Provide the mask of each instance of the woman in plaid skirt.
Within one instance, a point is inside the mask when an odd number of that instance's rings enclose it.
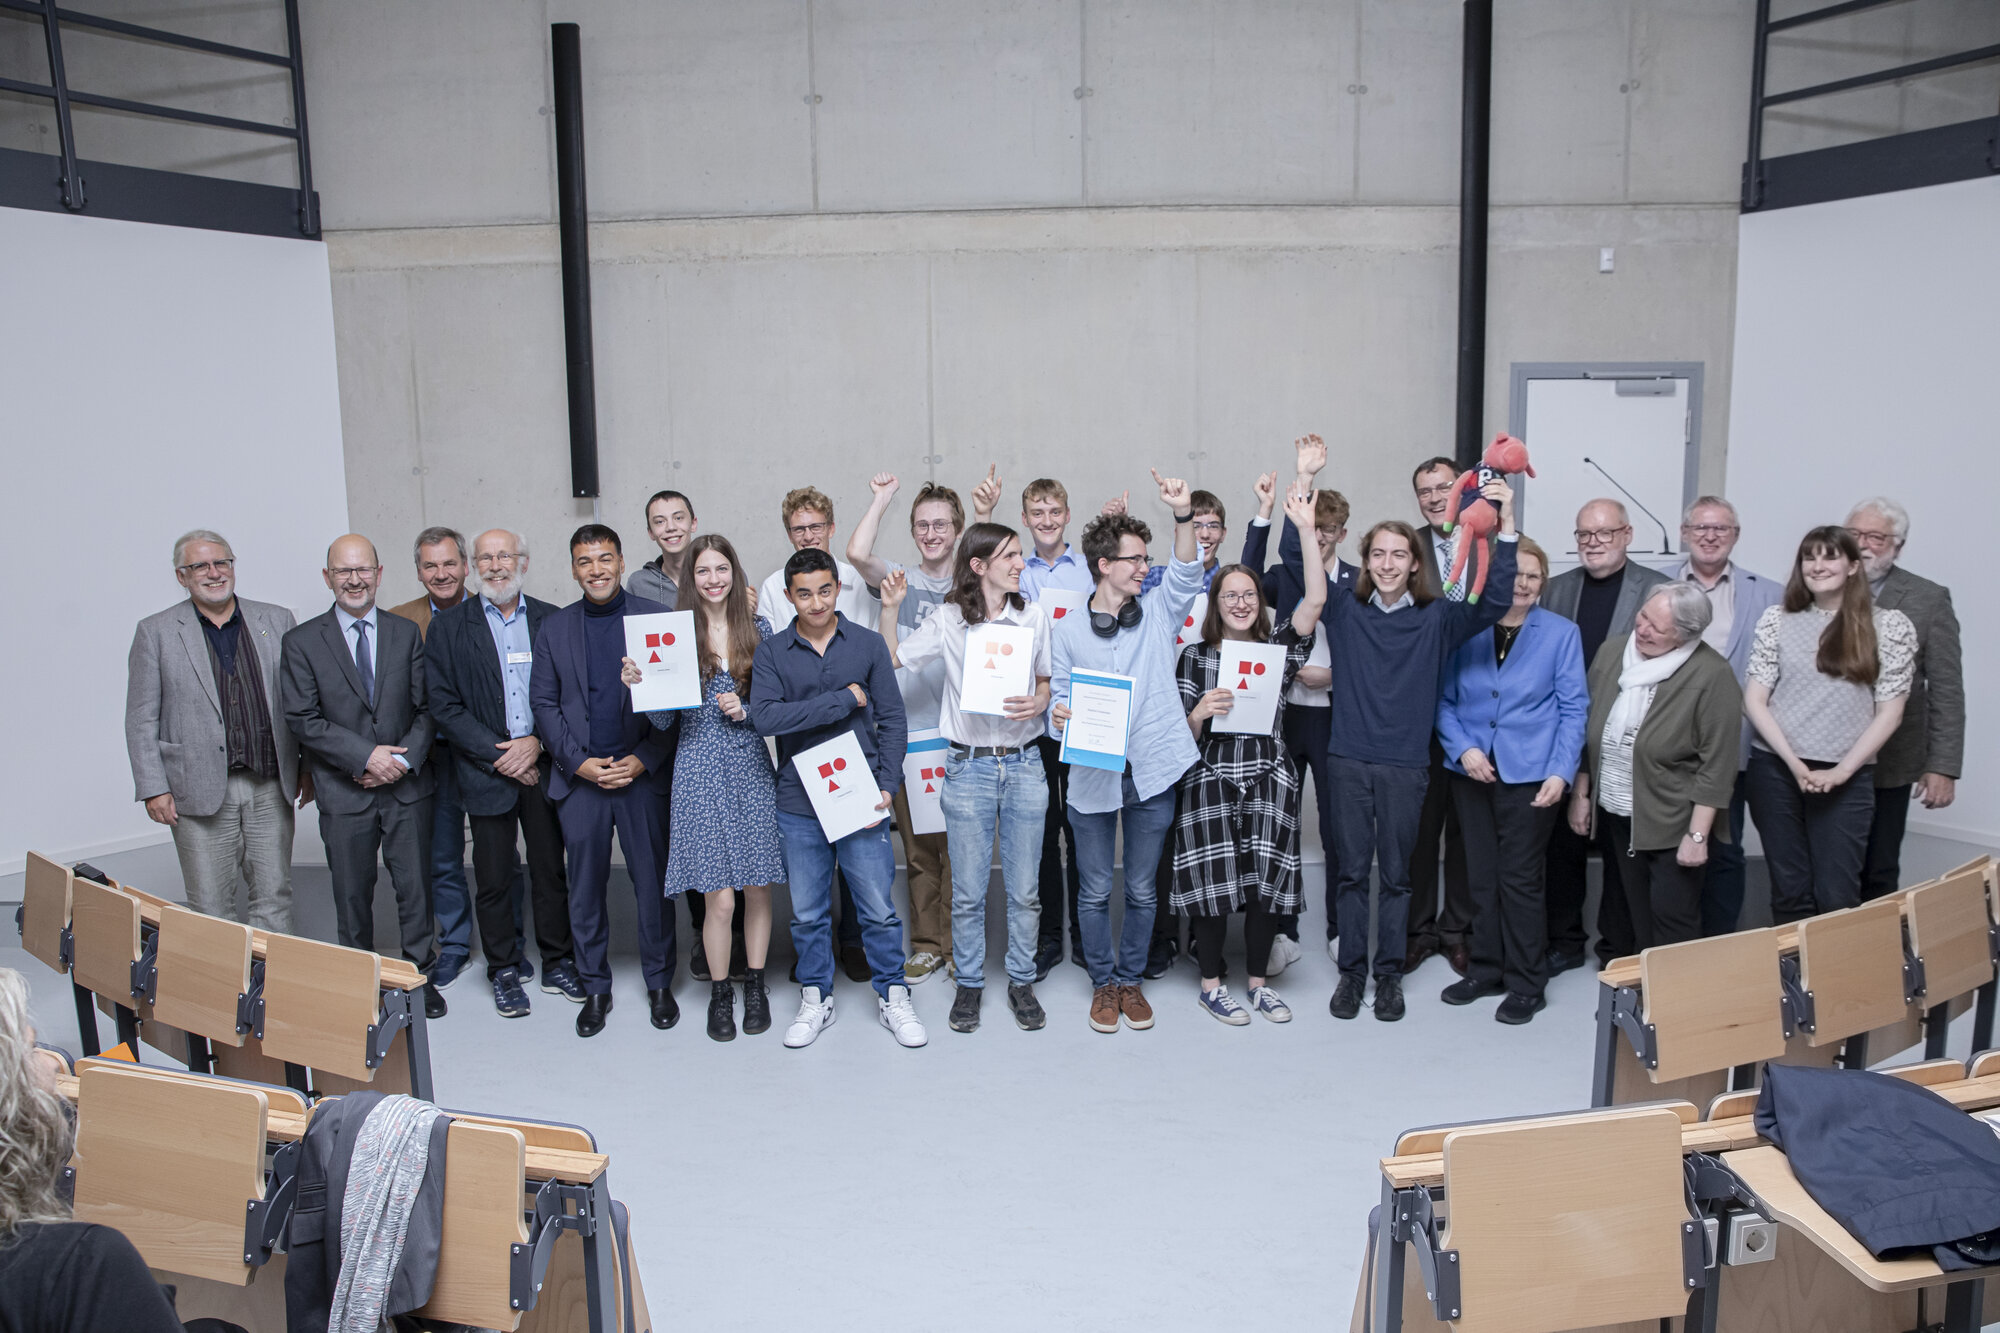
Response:
[[[1299,777],[1284,749],[1282,726],[1285,690],[1307,660],[1327,592],[1316,541],[1302,541],[1305,593],[1290,618],[1273,630],[1259,572],[1239,563],[1215,572],[1200,640],[1185,646],[1176,666],[1179,689],[1201,756],[1180,781],[1180,805],[1174,833],[1172,911],[1189,917],[1193,948],[1202,976],[1198,1000],[1213,1017],[1234,1027],[1250,1023],[1250,1016],[1221,982],[1223,944],[1229,915],[1247,909],[1245,932],[1250,1007],[1273,1022],[1289,1022],[1292,1012],[1265,982],[1269,953],[1281,917],[1300,911]],[[1236,688],[1255,679],[1255,688],[1275,697],[1276,711],[1268,727],[1251,734],[1216,729],[1234,708]],[[1312,532],[1315,494],[1294,485],[1286,494],[1286,515],[1302,535]],[[1284,650],[1281,662],[1257,661],[1232,646],[1273,644]]]

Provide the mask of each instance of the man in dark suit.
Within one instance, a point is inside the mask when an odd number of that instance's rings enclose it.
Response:
[[[625,565],[617,532],[594,522],[578,528],[569,542],[571,570],[584,594],[580,600],[548,615],[534,644],[530,696],[537,731],[551,758],[549,794],[556,802],[568,857],[570,914],[577,966],[586,995],[576,1024],[579,1037],[600,1033],[612,1004],[606,895],[612,837],[615,832],[633,883],[637,907],[638,941],[653,1026],[666,1030],[676,1024],[680,1012],[672,994],[675,934],[672,914],[664,910],[665,835],[660,794],[666,787],[667,734],[632,709],[629,690],[622,682],[625,616],[665,613],[669,608],[623,590]]]
[[[397,899],[402,954],[426,974],[435,962],[429,871],[433,777],[426,764],[432,739],[422,638],[413,622],[379,611],[375,602],[382,566],[368,538],[349,533],[330,545],[323,577],[337,600],[329,611],[296,627],[283,638],[281,692],[286,723],[309,757],[332,878],[340,945],[374,949],[373,903],[377,852],[388,867]],[[425,983],[426,1016],[442,1017],[447,1006],[435,986]]]
[[[1633,534],[1625,506],[1615,499],[1594,499],[1580,509],[1573,534],[1580,565],[1547,581],[1541,606],[1578,624],[1586,673],[1606,639],[1630,634],[1641,606],[1666,576],[1626,558]],[[1546,852],[1546,892],[1549,947],[1546,973],[1550,977],[1583,964],[1587,944],[1583,918],[1590,841],[1575,834],[1564,819],[1557,821]],[[1605,860],[1598,916],[1598,952],[1602,962],[1634,952],[1635,937],[1615,864]]]
[[[531,900],[542,961],[542,990],[582,1003],[586,995],[575,969],[562,839],[555,806],[548,797],[550,762],[535,733],[530,694],[534,637],[555,607],[521,593],[529,565],[525,543],[513,532],[497,529],[480,534],[472,548],[479,593],[434,616],[426,642],[430,703],[439,732],[451,742],[446,752],[456,767],[456,788],[471,819],[476,893],[474,907],[497,1011],[505,1018],[522,1017],[529,1012],[515,902],[517,832],[525,841]]]
[[[1900,725],[1874,759],[1875,805],[1863,876],[1863,899],[1874,899],[1900,888],[1900,854],[1910,801],[1919,800],[1929,810],[1951,805],[1963,759],[1965,710],[1959,627],[1948,588],[1903,569],[1896,563],[1907,539],[1909,514],[1895,501],[1879,497],[1862,501],[1848,516],[1847,528],[1859,544],[1876,605],[1901,611],[1912,620],[1919,639],[1915,675]]]

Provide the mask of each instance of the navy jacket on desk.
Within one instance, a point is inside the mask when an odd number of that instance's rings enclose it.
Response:
[[[449,761],[455,763],[462,807],[470,814],[488,816],[503,815],[516,807],[521,784],[494,771],[499,743],[508,739],[505,687],[499,656],[481,597],[475,594],[433,618],[426,645],[431,714],[441,735],[450,742]],[[530,645],[546,620],[557,608],[523,594]]]
[[[799,634],[797,621],[763,641],[754,658],[748,713],[759,734],[777,740],[777,808],[789,814],[813,818],[811,803],[791,761],[795,754],[828,741],[844,730],[852,730],[881,790],[886,796],[900,789],[907,738],[906,714],[883,637],[838,614],[835,631],[823,656]],[[865,707],[857,703],[848,685],[859,685],[870,701]]]
[[[1298,533],[1287,520],[1282,522],[1285,529],[1280,541],[1280,563],[1266,568],[1269,534],[1278,520],[1271,524],[1250,523],[1246,534],[1240,562],[1262,572],[1264,600],[1273,613],[1274,624],[1289,618],[1304,594],[1302,579],[1283,560],[1287,551],[1302,562]],[[1329,577],[1328,599],[1343,591],[1351,595],[1353,585],[1360,572],[1356,566],[1337,559],[1334,573]]]
[[[586,748],[590,733],[583,600],[549,613],[534,638],[530,698],[536,729],[552,759],[549,795],[558,801],[570,793],[576,768],[592,756]],[[655,728],[646,715],[633,713],[628,690],[621,704],[621,727],[627,748],[646,765],[642,780],[659,790],[671,782],[666,761],[672,734]],[[627,593],[626,615],[659,614],[672,609]]]
[[[1754,1117],[1756,1131],[1784,1151],[1797,1178],[1814,1200],[1880,1259],[1901,1250],[1928,1250],[1942,1269],[1957,1271],[2000,1262],[2000,1139],[1990,1127],[1921,1085],[1870,1071],[1769,1065]]]

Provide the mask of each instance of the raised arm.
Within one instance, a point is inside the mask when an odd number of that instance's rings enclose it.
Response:
[[[1173,559],[1183,564],[1193,563],[1199,561],[1199,548],[1194,536],[1188,485],[1184,480],[1177,478],[1162,478],[1156,468],[1150,471],[1158,488],[1161,501],[1168,506],[1174,517]]]
[[[870,481],[871,502],[853,531],[846,548],[846,557],[869,587],[878,588],[887,570],[887,564],[874,553],[881,521],[899,488],[899,480],[892,472],[878,472]]]
[[[1286,514],[1290,526],[1299,536],[1303,593],[1292,613],[1291,623],[1295,631],[1302,637],[1312,634],[1322,615],[1328,594],[1328,585],[1317,540],[1306,540],[1305,530],[1314,520],[1316,493],[1295,482],[1286,493]]]
[[[990,464],[988,476],[972,488],[970,495],[972,504],[974,521],[982,523],[991,521],[991,516],[1002,496],[1004,484],[997,471],[997,464]]]
[[[907,577],[902,571],[890,571],[881,580],[879,590],[882,606],[880,632],[888,651],[892,665],[900,669],[904,664],[900,659],[898,614],[900,606],[907,596]]]

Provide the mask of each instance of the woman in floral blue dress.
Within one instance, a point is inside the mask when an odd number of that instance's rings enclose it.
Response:
[[[775,814],[775,778],[766,744],[749,722],[745,706],[755,650],[772,631],[764,619],[754,616],[734,548],[720,535],[702,535],[690,543],[678,609],[694,611],[704,702],[700,708],[648,714],[656,728],[682,727],[673,777],[670,818],[673,833],[664,889],[669,898],[691,891],[707,895],[702,937],[713,983],[707,1034],[720,1042],[735,1038],[734,987],[728,979],[735,890],[744,891],[744,936],[748,967],[744,990],[743,1030],[753,1035],[768,1030],[771,1020],[764,971],[772,923],[770,885],[785,878]],[[638,680],[638,666],[628,658],[624,666],[627,684]]]

